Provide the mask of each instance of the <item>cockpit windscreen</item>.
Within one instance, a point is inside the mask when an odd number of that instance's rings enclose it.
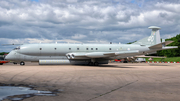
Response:
[[[12,50],[20,50],[20,46],[17,47]]]

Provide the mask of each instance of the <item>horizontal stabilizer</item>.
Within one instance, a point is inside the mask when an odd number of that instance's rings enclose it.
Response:
[[[177,46],[170,46],[168,47],[163,47],[162,50],[173,49],[175,49],[179,47]]]
[[[151,49],[157,49],[162,48],[163,45],[164,47],[169,44],[175,41],[166,41],[161,43],[148,47]]]

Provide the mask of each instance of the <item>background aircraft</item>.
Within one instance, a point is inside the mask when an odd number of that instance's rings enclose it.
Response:
[[[16,63],[20,63],[20,65],[25,65],[25,62],[28,61],[35,62],[39,62],[39,64],[86,64],[91,65],[108,64],[108,61],[113,59],[117,59],[130,57],[138,55],[149,54],[153,53],[159,50],[161,50],[177,48],[177,46],[166,47],[166,44],[167,45],[173,42],[174,41],[166,41],[166,43],[164,39],[161,43],[160,35],[159,31],[160,27],[152,26],[148,28],[152,30],[151,35],[132,44],[62,44],[58,43],[50,44],[25,44],[18,47],[11,51],[6,57],[7,60],[13,61]]]

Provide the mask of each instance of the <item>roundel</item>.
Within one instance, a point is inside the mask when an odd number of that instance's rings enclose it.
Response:
[[[154,36],[150,36],[148,39],[148,41],[153,42],[154,40]]]

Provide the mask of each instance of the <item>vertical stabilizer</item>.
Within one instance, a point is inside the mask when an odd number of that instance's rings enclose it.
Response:
[[[159,30],[162,28],[155,26],[150,26],[149,29],[152,29],[151,35],[138,41],[132,44],[148,45],[153,45],[161,43],[160,34]]]
[[[157,44],[161,43],[160,36],[160,32],[158,31],[162,28],[155,26],[150,26],[149,29],[152,29],[151,36],[154,36],[155,41],[154,39],[155,43],[156,44]]]

